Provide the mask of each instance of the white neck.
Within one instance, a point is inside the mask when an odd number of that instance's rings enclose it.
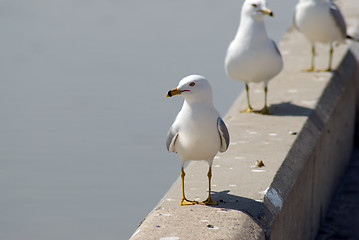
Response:
[[[255,19],[254,17],[250,16],[245,16],[243,12],[242,14],[239,27],[235,38],[246,39],[256,39],[259,41],[267,40],[268,36],[266,30],[265,24],[262,17]],[[253,30],[254,28],[258,29],[254,32]]]
[[[188,95],[185,98],[185,103],[187,103],[189,105],[194,105],[198,104],[210,106],[214,106],[213,105],[212,95],[210,94],[205,94],[207,95],[199,96],[201,97],[195,96],[196,97]]]

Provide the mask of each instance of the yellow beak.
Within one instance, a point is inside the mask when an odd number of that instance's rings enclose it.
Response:
[[[264,14],[268,15],[272,17],[274,17],[274,16],[273,12],[269,9],[264,9],[266,10],[258,10]]]
[[[178,90],[176,89],[178,88],[175,88],[167,92],[166,97],[172,97],[172,96],[181,94],[182,91]]]

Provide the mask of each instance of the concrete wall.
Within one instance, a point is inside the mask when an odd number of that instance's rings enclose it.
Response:
[[[271,239],[313,239],[322,220],[338,182],[347,165],[353,144],[355,122],[356,92],[355,85],[358,79],[355,71],[345,71],[349,68],[355,69],[355,61],[352,53],[348,51],[339,68],[338,75],[333,76],[320,99],[314,112],[309,116],[307,124],[302,130],[297,140],[278,171],[271,185],[275,189],[280,192],[283,199],[283,208],[276,212],[272,223],[268,222]],[[264,204],[270,207],[271,201],[265,196]]]
[[[213,166],[213,198],[220,203],[216,206],[180,206],[181,190],[180,178],[175,182],[168,192],[141,224],[131,239],[160,239],[164,240],[185,239],[313,239],[329,204],[331,197],[340,178],[347,165],[353,144],[358,89],[356,85],[359,80],[358,67],[354,54],[343,45],[334,49],[334,64],[336,71],[329,73],[307,73],[299,71],[310,66],[310,45],[303,36],[294,30],[290,30],[281,42],[280,49],[284,58],[285,67],[281,73],[269,83],[270,116],[238,113],[246,104],[245,95],[241,94],[233,105],[224,119],[228,126],[231,136],[231,145],[227,152],[216,157]],[[188,199],[203,200],[207,197],[207,177],[208,165],[204,162],[191,162],[186,169],[186,195]],[[254,85],[251,89],[252,105],[256,108],[261,108],[263,103],[263,92],[262,85]],[[326,68],[329,50],[327,46],[319,46],[316,64],[319,68]],[[347,0],[341,4],[342,10],[349,13],[349,23],[357,23],[358,14],[352,14],[351,5],[357,0]],[[266,166],[260,168],[253,166],[256,160],[262,160]],[[358,45],[353,45],[354,52],[358,52]]]

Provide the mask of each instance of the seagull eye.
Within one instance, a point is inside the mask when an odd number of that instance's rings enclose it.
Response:
[[[257,4],[251,4],[252,6],[256,8],[257,6]]]
[[[195,86],[195,84],[196,83],[192,82],[188,85],[191,87]]]

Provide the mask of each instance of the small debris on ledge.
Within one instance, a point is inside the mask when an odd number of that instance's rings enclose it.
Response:
[[[262,160],[256,160],[255,167],[264,167],[265,166]]]

